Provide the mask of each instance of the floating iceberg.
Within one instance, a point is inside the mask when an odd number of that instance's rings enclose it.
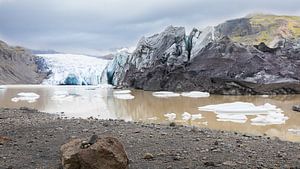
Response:
[[[205,92],[196,91],[192,91],[190,92],[185,92],[181,93],[181,96],[185,97],[198,98],[208,97],[211,95],[209,93]]]
[[[114,91],[114,94],[130,94],[132,92],[129,90],[117,90],[119,91]]]
[[[265,115],[257,115],[257,117],[252,119],[251,120],[251,124],[254,125],[265,125],[280,124],[284,124],[285,122],[288,118],[289,117],[287,117],[283,114],[275,112],[270,112],[269,114]]]
[[[165,91],[161,91],[159,92],[153,92],[152,95],[156,97],[163,98],[175,97],[179,97],[181,95],[178,93],[171,92]]]
[[[16,97],[12,98],[11,101],[16,102],[23,101],[27,101],[29,103],[37,102],[35,101],[41,97],[38,95],[38,94],[30,92],[26,93],[27,92],[21,92],[23,93],[18,93]]]
[[[108,60],[101,59],[84,55],[66,54],[41,54],[37,55],[45,59],[45,63],[46,63],[49,70],[52,73],[48,79],[44,80],[43,84],[54,85],[96,85],[101,84],[101,77],[102,73],[106,66],[108,62]]]
[[[259,106],[255,106],[254,104],[245,102],[236,102],[232,103],[229,103],[213,105],[209,105],[197,108],[201,111],[211,111],[216,113],[217,115],[218,121],[228,121],[240,123],[245,123],[247,120],[247,115],[256,115],[256,117],[252,119],[251,120],[251,124],[254,125],[264,125],[281,124],[285,123],[285,122],[288,118],[282,113],[283,111],[275,106],[267,103],[263,105]]]
[[[227,121],[239,123],[245,123],[247,121],[247,117],[246,115],[238,114],[217,114],[217,119],[218,117],[217,121]]]
[[[163,115],[170,121],[172,121],[176,119],[176,114],[174,113],[167,113]]]
[[[130,100],[135,98],[133,95],[129,94],[114,94],[114,97],[118,99],[126,100]]]
[[[127,100],[133,99],[136,98],[132,95],[130,90],[117,90],[119,91],[114,91],[113,93],[114,97],[118,99]]]

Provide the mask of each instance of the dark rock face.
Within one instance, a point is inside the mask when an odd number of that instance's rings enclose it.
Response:
[[[47,76],[47,73],[42,71],[42,67],[38,67],[38,63],[42,62],[43,61],[39,60],[29,52],[25,49],[20,47],[12,47],[8,46],[5,42],[0,41],[0,84],[37,84],[41,83],[43,79]]]
[[[61,154],[62,164],[64,169],[127,169],[129,160],[124,149],[122,144],[115,138],[110,137],[102,138],[95,138],[92,143],[88,142],[86,144],[90,146],[82,146],[84,141],[80,139],[75,139],[61,146]]]
[[[275,49],[268,47],[262,43],[256,46],[244,45],[233,41],[226,36],[222,38],[210,42],[195,55],[191,56],[190,62],[185,54],[189,52],[183,46],[185,39],[179,28],[174,28],[175,33],[168,34],[169,29],[162,33],[164,37],[156,38],[160,40],[153,44],[159,44],[159,46],[155,46],[148,45],[145,52],[145,45],[140,43],[137,49],[127,61],[121,80],[119,84],[129,87],[146,90],[161,90],[182,91],[199,90],[217,94],[277,94],[300,93],[300,61],[296,58],[298,57],[296,49],[279,48]],[[292,53],[295,57],[291,57],[287,53]],[[147,42],[147,39],[143,41]]]

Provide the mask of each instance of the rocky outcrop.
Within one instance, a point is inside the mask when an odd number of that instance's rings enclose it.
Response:
[[[214,27],[208,27],[203,30],[193,29],[187,36],[183,27],[174,27],[170,26],[161,33],[150,37],[143,37],[139,42],[136,49],[131,55],[115,57],[115,60],[123,61],[118,68],[112,68],[109,72],[117,70],[118,74],[109,74],[113,85],[137,88],[138,89],[158,91],[158,90],[187,91],[196,90],[205,91],[216,94],[277,94],[300,93],[300,48],[297,40],[298,36],[295,30],[289,31],[296,37],[292,38],[278,34],[281,38],[276,43],[275,48],[269,47],[266,43],[274,42],[279,38],[271,39],[253,45],[262,32],[267,30],[268,23],[262,22],[260,27],[259,16],[229,21]],[[281,17],[275,17],[275,26],[280,26],[285,25]],[[292,25],[297,25],[296,19],[288,18],[288,23],[292,22]],[[254,21],[259,25],[253,26]]]
[[[41,83],[43,79],[47,76],[47,73],[43,72],[36,62],[37,58],[30,53],[30,52],[23,48],[19,47],[11,47],[2,41],[0,41],[0,84],[37,84]]]
[[[75,139],[61,146],[61,155],[62,165],[64,169],[127,169],[129,160],[128,159],[125,151],[122,144],[115,138],[109,137],[103,138],[99,138],[92,136],[88,142],[81,139]]]

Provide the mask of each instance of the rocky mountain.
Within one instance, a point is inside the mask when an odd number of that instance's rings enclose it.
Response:
[[[219,94],[273,94],[300,93],[300,64],[299,27],[300,21],[298,17],[267,15],[253,15],[245,18],[231,20],[214,27],[208,27],[203,30],[194,29],[187,35],[183,27],[169,27],[159,34],[154,35],[150,37],[143,37],[139,42],[136,49],[132,54],[115,57],[113,62],[108,66],[107,73],[108,80],[112,85],[130,87],[147,90],[160,90],[183,91],[199,90]]]
[[[40,71],[39,67],[37,63],[41,61],[30,53],[29,51],[21,47],[14,47],[8,46],[5,42],[1,41],[0,42],[0,84],[37,84],[41,83],[44,78],[46,77],[46,73]]]

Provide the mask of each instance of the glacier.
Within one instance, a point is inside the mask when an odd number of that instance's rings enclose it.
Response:
[[[109,60],[102,59],[90,56],[85,55],[71,54],[38,54],[36,55],[44,59],[48,69],[51,73],[48,79],[43,80],[43,84],[48,85],[98,85],[103,83],[107,83],[101,80],[101,76],[105,68],[109,62]]]

